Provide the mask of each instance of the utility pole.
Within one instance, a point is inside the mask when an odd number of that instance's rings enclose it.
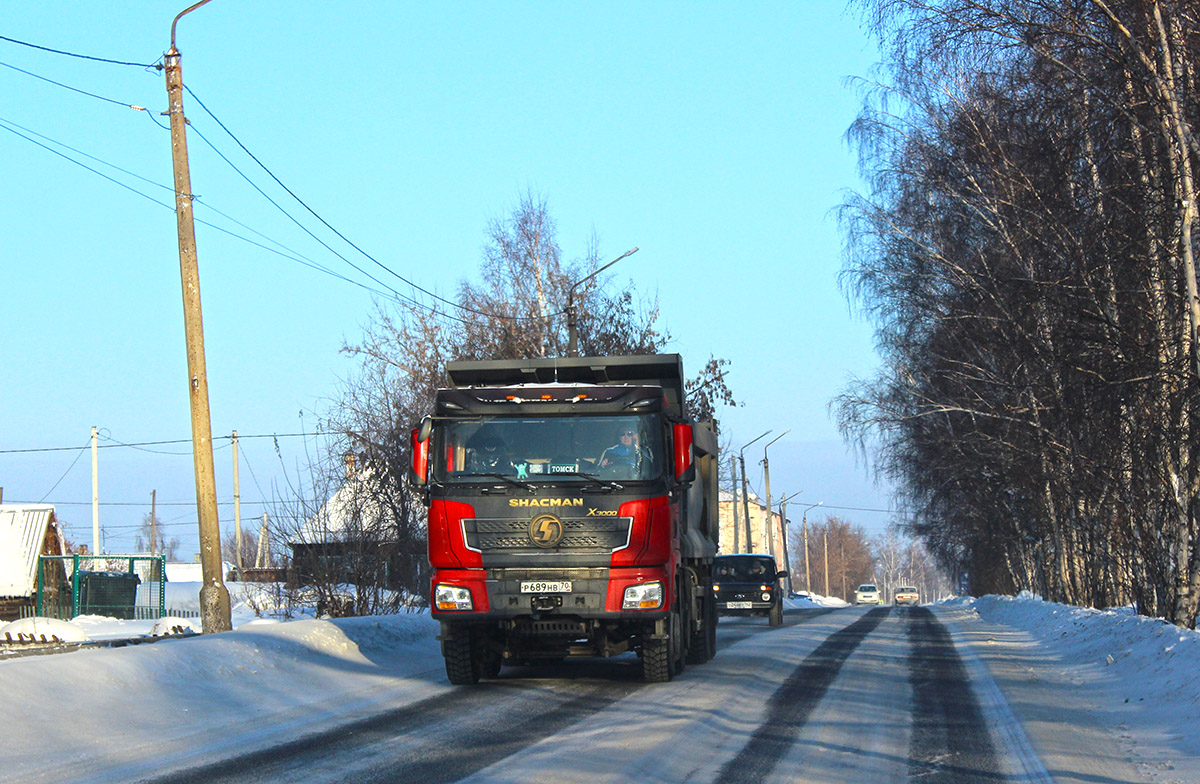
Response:
[[[828,550],[828,526],[826,526],[824,533],[824,595],[829,597],[829,573]]]
[[[738,489],[737,466],[737,460],[736,456],[731,456],[730,466],[733,491],[732,496],[733,526],[734,543],[733,544],[733,553],[740,553],[739,540],[740,536],[738,506]]]
[[[798,491],[789,495],[784,495],[780,501],[780,513],[783,558],[784,570],[788,571],[787,583],[788,595],[793,593],[793,587],[792,576],[790,566],[790,555],[787,541],[788,533],[786,511],[788,501],[804,491]]]
[[[765,490],[765,513],[764,528],[767,533],[768,545],[768,552],[778,560],[778,555],[775,550],[775,536],[771,522],[771,498],[768,450],[769,446],[781,439],[791,431],[790,428],[764,446],[764,457],[763,462]]]
[[[744,454],[740,456],[741,464],[742,498],[744,510],[746,541],[746,552],[750,553],[754,552],[752,529],[752,525],[749,511],[748,494],[748,483],[745,468]]]
[[[821,501],[806,507],[802,513],[802,528],[804,544],[805,562],[805,585],[807,591],[812,592],[810,573],[808,537],[807,520],[807,512],[812,509],[818,507],[824,503]]]
[[[182,104],[183,83],[181,71],[181,56],[175,45],[175,28],[181,17],[211,0],[201,0],[178,14],[171,24],[171,47],[165,56],[165,73],[171,134],[180,267],[189,382],[193,454],[203,584],[199,594],[203,633],[229,631],[232,627],[229,595],[223,581],[211,435],[211,427],[204,348],[199,278],[186,139],[186,121]]]
[[[236,559],[237,576],[239,581],[243,580],[242,545],[242,534],[240,514],[240,490],[238,468],[238,445],[237,430],[232,430],[233,477],[234,499],[235,533]]]
[[[746,528],[746,552],[749,553],[753,552],[753,542],[751,534],[751,525],[749,512],[748,495],[748,484],[745,471],[745,465],[744,450],[749,446],[766,436],[772,431],[768,430],[753,439],[738,450],[741,462],[742,496],[743,509]]]
[[[94,425],[91,429],[92,486],[93,545],[92,552],[94,556],[100,554],[100,533],[98,499],[98,429]]]
[[[156,518],[156,489],[152,489],[151,494],[150,540],[150,553],[152,556],[156,554],[157,543]],[[165,575],[160,562],[152,562],[151,569],[152,580],[159,582],[163,581]]]

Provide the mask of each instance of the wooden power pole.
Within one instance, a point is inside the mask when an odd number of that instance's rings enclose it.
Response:
[[[181,72],[181,56],[175,45],[175,27],[180,17],[210,1],[202,0],[175,16],[171,29],[171,46],[165,57],[165,72],[171,135],[180,264],[188,370],[193,450],[201,561],[203,581],[199,597],[203,633],[229,631],[232,627],[229,595],[223,581],[222,565],[211,437],[211,426],[205,360],[199,278],[186,140],[186,121],[182,105],[183,82]]]

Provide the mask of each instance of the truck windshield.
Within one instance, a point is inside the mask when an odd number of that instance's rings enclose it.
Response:
[[[493,482],[497,474],[524,480],[588,481],[589,477],[618,481],[655,479],[661,475],[664,465],[662,424],[658,414],[572,417],[484,417],[461,421],[443,420],[438,425],[431,461],[435,480],[446,482],[464,481]]]

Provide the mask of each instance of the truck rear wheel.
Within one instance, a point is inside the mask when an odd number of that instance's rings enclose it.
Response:
[[[715,599],[712,594],[711,589],[706,586],[705,595],[701,600],[699,605],[700,627],[691,634],[687,657],[687,664],[702,664],[712,659],[715,654],[715,628],[717,619]]]
[[[458,685],[472,685],[478,683],[482,674],[483,666],[478,644],[474,640],[472,635],[465,634],[444,639],[442,645],[447,675],[451,684]]]

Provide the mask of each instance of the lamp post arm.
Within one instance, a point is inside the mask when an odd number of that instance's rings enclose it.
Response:
[[[568,356],[577,356],[577,309],[574,298],[576,287],[593,278],[619,261],[637,252],[640,248],[634,247],[571,285],[568,290],[567,318],[569,335],[568,340]]]

